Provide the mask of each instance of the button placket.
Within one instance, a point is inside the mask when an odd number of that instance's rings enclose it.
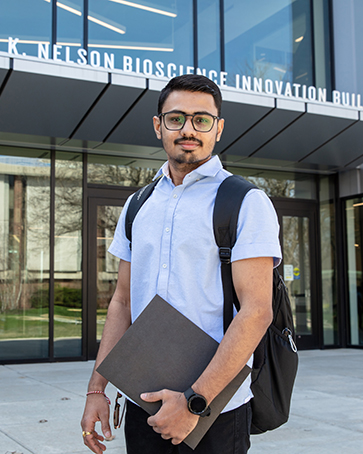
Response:
[[[167,292],[169,280],[170,272],[170,259],[172,235],[171,234],[173,223],[174,214],[181,195],[184,189],[182,186],[177,186],[179,187],[174,188],[169,198],[169,202],[164,221],[163,231],[161,240],[160,263],[157,291],[160,296],[167,297]]]

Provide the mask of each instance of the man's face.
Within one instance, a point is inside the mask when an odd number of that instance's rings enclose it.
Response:
[[[223,130],[224,120],[215,121],[212,129],[208,132],[199,132],[194,129],[191,121],[192,117],[188,116],[182,129],[178,131],[167,130],[161,117],[153,117],[155,131],[158,138],[162,140],[163,147],[166,152],[171,165],[185,164],[195,168],[209,160],[212,154],[216,141],[219,141]],[[185,114],[207,113],[216,116],[218,115],[213,96],[207,93],[183,91],[172,91],[165,102],[161,113],[176,111]]]

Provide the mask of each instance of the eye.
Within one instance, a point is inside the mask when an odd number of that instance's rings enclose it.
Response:
[[[185,119],[184,120],[184,116],[181,114],[169,114],[166,116],[166,120],[171,123],[176,124],[183,124]]]
[[[204,130],[210,129],[213,123],[213,117],[207,114],[203,115],[196,115],[194,118],[194,122],[195,126]]]

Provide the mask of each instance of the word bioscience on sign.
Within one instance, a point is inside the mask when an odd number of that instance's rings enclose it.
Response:
[[[290,98],[323,103],[328,103],[327,89],[279,80],[264,79],[246,75],[234,74],[230,77],[226,71],[207,70],[179,63],[158,61],[154,62],[150,59],[144,59],[123,55],[118,63],[115,54],[107,52],[100,52],[96,50],[88,51],[80,47],[76,53],[76,57],[72,60],[70,46],[64,46],[56,44],[51,48],[50,44],[38,42],[38,58],[42,60],[51,60],[72,65],[89,66],[95,68],[102,68],[109,71],[122,71],[126,73],[140,74],[149,77],[154,77],[170,79],[183,74],[202,74],[208,77],[221,87],[232,87],[242,92],[258,93],[280,97]],[[361,95],[335,90],[331,94],[332,104],[363,109]],[[24,53],[20,54],[17,47],[20,43],[20,39],[8,37],[8,56],[26,56]]]

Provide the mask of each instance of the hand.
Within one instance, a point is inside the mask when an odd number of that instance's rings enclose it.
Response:
[[[86,446],[93,452],[97,454],[101,454],[107,449],[101,442],[105,439],[111,438],[112,435],[109,423],[109,405],[103,395],[93,394],[88,396],[83,416],[81,422],[81,427],[84,432],[89,432],[90,434],[85,435],[83,439]],[[95,431],[95,424],[97,421],[101,421],[101,427],[104,437]]]
[[[160,434],[163,439],[171,439],[172,444],[176,445],[181,443],[192,431],[198,423],[199,418],[200,417],[189,412],[184,394],[177,392],[164,389],[158,392],[145,393],[140,396],[145,402],[153,402],[162,401],[162,405],[159,411],[153,416],[149,417],[147,421],[149,425],[153,427],[154,431]]]

